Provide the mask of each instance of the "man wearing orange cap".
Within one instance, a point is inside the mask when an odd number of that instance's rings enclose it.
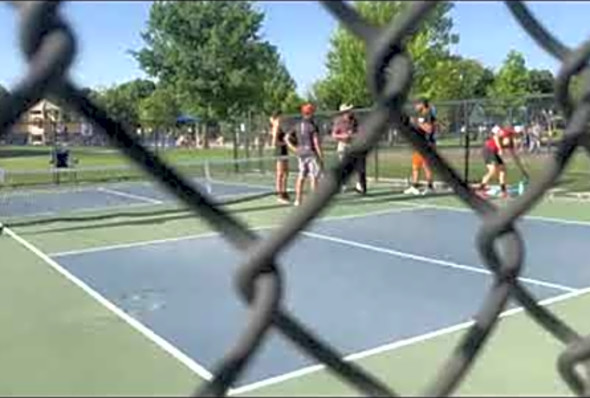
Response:
[[[323,162],[323,155],[319,135],[319,129],[313,117],[316,108],[311,104],[308,103],[301,106],[302,120],[291,129],[287,143],[292,151],[296,153],[298,159],[299,173],[296,182],[295,192],[296,196],[295,201],[295,206],[299,206],[302,202],[303,188],[305,182],[308,176],[310,177],[312,191],[316,191],[319,176]]]

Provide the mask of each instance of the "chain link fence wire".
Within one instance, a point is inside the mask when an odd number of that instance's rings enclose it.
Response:
[[[590,40],[570,50],[553,36],[530,12],[522,1],[506,1],[506,5],[525,31],[544,49],[562,63],[555,89],[555,100],[565,115],[566,129],[543,173],[524,194],[505,207],[499,208],[475,195],[454,169],[409,125],[403,123],[403,109],[412,81],[412,63],[405,47],[406,39],[420,28],[420,24],[440,2],[434,1],[418,1],[410,3],[404,13],[382,28],[371,25],[346,3],[339,1],[322,1],[323,6],[342,24],[367,44],[368,82],[376,105],[364,121],[364,131],[347,156],[327,173],[319,190],[295,213],[267,239],[263,239],[213,201],[202,189],[195,187],[180,173],[145,148],[136,137],[90,101],[67,76],[76,52],[76,36],[59,12],[61,1],[37,1],[33,2],[11,2],[19,17],[20,46],[28,62],[28,70],[10,93],[0,98],[0,136],[4,135],[26,110],[45,97],[56,101],[90,121],[122,152],[207,222],[244,255],[235,274],[236,289],[249,306],[249,317],[238,340],[219,361],[213,372],[214,377],[195,392],[199,396],[225,396],[259,350],[272,327],[303,351],[362,394],[373,396],[396,396],[386,383],[353,363],[343,361],[341,354],[319,336],[313,333],[282,305],[284,280],[276,258],[326,207],[352,172],[355,158],[367,155],[392,125],[425,157],[462,201],[481,217],[481,223],[476,243],[484,263],[494,274],[494,282],[478,312],[474,316],[474,323],[465,333],[435,378],[422,390],[421,395],[438,396],[454,393],[499,322],[499,316],[511,295],[537,323],[564,344],[565,348],[558,360],[558,372],[575,394],[590,395],[588,360],[590,356],[590,338],[580,335],[548,309],[538,305],[536,298],[516,279],[521,271],[525,254],[524,242],[514,223],[538,203],[563,171],[575,150],[580,146],[590,153],[587,125],[590,115],[590,81],[586,81],[580,101],[576,103],[570,98],[569,83],[571,78],[585,69],[590,53]]]

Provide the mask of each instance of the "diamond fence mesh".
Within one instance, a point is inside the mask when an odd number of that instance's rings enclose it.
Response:
[[[590,395],[590,383],[587,376],[590,353],[590,339],[575,331],[548,309],[538,305],[536,299],[517,279],[522,269],[525,247],[515,222],[534,207],[561,174],[575,150],[579,147],[590,153],[587,124],[590,114],[590,82],[586,81],[580,102],[574,103],[569,94],[569,80],[584,69],[590,54],[590,40],[575,49],[569,49],[548,32],[521,1],[507,1],[506,5],[525,31],[547,52],[561,61],[554,98],[564,115],[566,128],[542,175],[532,183],[527,191],[508,206],[499,208],[475,195],[458,173],[408,125],[404,124],[402,112],[412,81],[412,62],[404,47],[405,39],[420,29],[420,23],[440,3],[435,1],[412,2],[404,13],[382,28],[372,26],[343,1],[323,1],[323,6],[340,22],[367,44],[368,83],[376,104],[363,120],[364,132],[344,159],[328,171],[319,190],[277,230],[264,239],[219,206],[202,190],[195,187],[181,174],[143,146],[136,137],[90,101],[76,85],[68,79],[68,71],[76,54],[76,35],[60,15],[60,1],[11,2],[19,16],[20,45],[30,67],[10,93],[0,98],[0,136],[5,134],[26,110],[44,97],[55,99],[93,123],[116,147],[205,220],[229,242],[244,253],[235,273],[236,290],[250,307],[249,320],[244,324],[240,337],[219,361],[213,372],[213,377],[195,392],[199,395],[225,395],[257,353],[272,327],[306,353],[359,392],[368,395],[396,395],[384,382],[351,362],[342,361],[342,355],[320,336],[313,333],[282,305],[284,283],[280,265],[274,259],[331,201],[344,181],[353,171],[354,159],[368,154],[392,124],[415,149],[422,153],[459,198],[481,218],[477,247],[485,264],[494,274],[494,281],[472,323],[435,378],[422,390],[421,395],[449,395],[458,387],[497,325],[500,314],[510,296],[519,302],[530,317],[565,346],[558,360],[558,372],[577,395]]]

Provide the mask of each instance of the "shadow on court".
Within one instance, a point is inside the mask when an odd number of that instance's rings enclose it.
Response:
[[[141,226],[159,224],[193,217],[193,213],[185,207],[179,208],[178,207],[155,210],[153,206],[146,206],[145,209],[130,211],[112,211],[100,214],[87,214],[72,216],[60,216],[5,223],[9,227],[49,226],[55,223],[70,223],[75,224],[70,226],[41,229],[29,234],[34,235],[51,232],[68,232],[134,225]],[[392,190],[382,190],[384,191],[370,192],[363,197],[355,193],[345,194],[336,197],[334,204],[340,204],[358,206],[373,204],[392,203],[402,202],[411,199],[415,201],[439,197],[452,196],[452,193],[435,193],[424,196],[408,196],[398,191]],[[278,203],[274,203],[235,209],[227,208],[228,213],[237,215],[286,209],[291,207]],[[237,205],[272,197],[275,193],[264,193],[220,202],[225,206]],[[116,219],[114,222],[101,222]],[[95,224],[87,225],[94,222]]]

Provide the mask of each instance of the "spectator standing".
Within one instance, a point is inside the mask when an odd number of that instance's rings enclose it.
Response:
[[[359,132],[359,123],[356,117],[352,111],[354,108],[352,105],[342,104],[339,109],[340,113],[334,123],[332,131],[332,136],[337,142],[337,151],[340,162],[348,151],[355,137]],[[356,185],[355,191],[363,195],[367,193],[366,166],[366,157],[362,156],[354,159],[352,166],[358,175],[358,181]],[[344,184],[343,191],[346,191],[346,184]]]

